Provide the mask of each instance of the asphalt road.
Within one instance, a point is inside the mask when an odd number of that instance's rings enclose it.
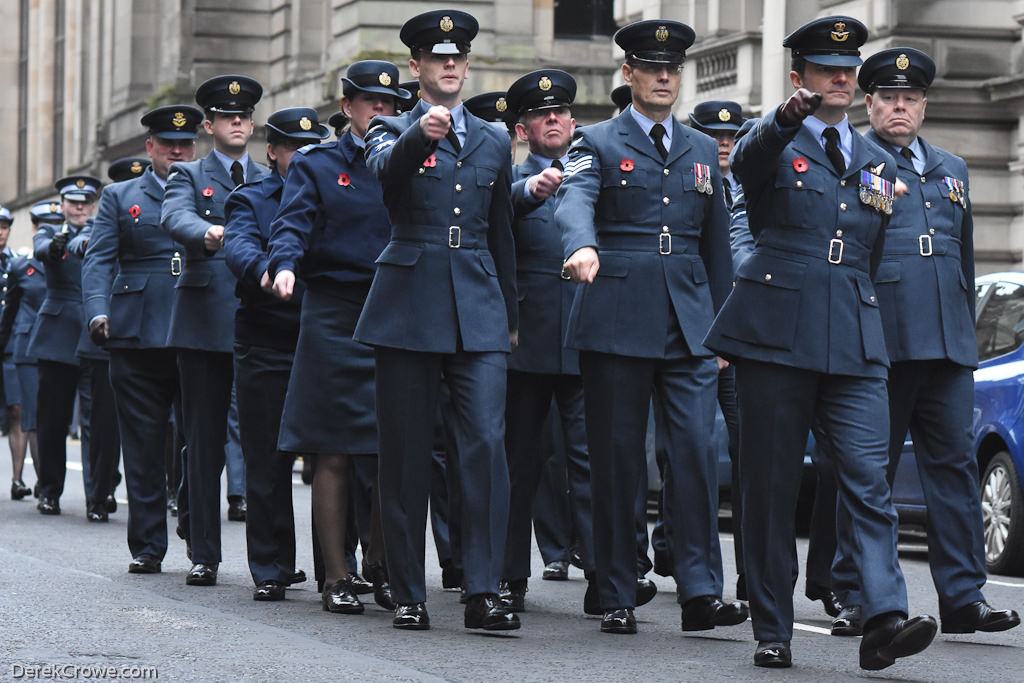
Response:
[[[355,617],[323,613],[312,581],[293,587],[283,603],[255,603],[251,598],[252,584],[245,561],[244,524],[223,521],[223,561],[216,587],[186,587],[183,576],[189,567],[183,543],[173,536],[161,575],[129,575],[126,571],[130,558],[125,539],[126,507],[123,486],[118,492],[120,506],[107,525],[87,523],[79,466],[71,463],[60,517],[42,517],[31,500],[11,501],[4,488],[0,500],[0,680],[27,680],[30,673],[62,680],[94,680],[111,673],[139,674],[142,667],[155,667],[159,680],[170,681],[746,681],[835,681],[863,679],[914,681],[1024,681],[1024,628],[1001,634],[939,635],[929,650],[881,672],[862,672],[857,666],[858,639],[830,637],[829,620],[817,604],[796,596],[797,630],[793,640],[794,668],[775,672],[752,666],[754,644],[749,624],[684,636],[671,580],[650,574],[661,592],[637,612],[640,634],[616,637],[599,633],[599,619],[582,615],[583,576],[572,568],[570,582],[531,581],[522,629],[510,635],[488,635],[463,629],[458,593],[440,590],[440,573],[428,534],[427,575],[432,631],[402,632],[390,628],[391,615],[368,600],[366,614]],[[901,555],[913,613],[938,613],[922,545],[907,545]],[[309,524],[309,490],[295,478],[299,565],[312,577]],[[1024,610],[1024,578],[992,577],[985,594],[993,605]],[[726,598],[735,584],[731,534],[720,536],[726,565]],[[9,481],[10,463],[5,441],[0,447],[0,483]],[[79,460],[77,442],[69,442],[69,460]],[[535,552],[533,567],[538,577],[543,564]],[[799,541],[802,561],[807,542]]]

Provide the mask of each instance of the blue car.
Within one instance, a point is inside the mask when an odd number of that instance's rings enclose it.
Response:
[[[1024,574],[1024,410],[1024,273],[1007,272],[981,276],[976,279],[977,312],[976,329],[980,366],[975,372],[974,445],[978,466],[985,538],[985,556],[988,572],[996,574]],[[913,454],[913,448],[908,436],[894,482],[893,497],[902,522],[925,523],[925,503]]]

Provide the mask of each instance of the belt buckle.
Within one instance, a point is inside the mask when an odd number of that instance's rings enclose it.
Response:
[[[659,254],[664,255],[672,254],[672,236],[668,233],[659,233]]]
[[[932,239],[930,234],[923,234],[919,236],[919,249],[920,255],[925,257],[933,255]]]
[[[180,256],[180,252],[174,252],[173,256],[170,260],[170,271],[173,276],[179,276],[181,272],[182,261]]]
[[[844,244],[842,240],[838,238],[834,238],[830,240],[827,258],[827,261],[831,264],[841,264],[844,250]],[[836,247],[838,244],[838,254],[836,254]]]
[[[449,248],[457,249],[461,247],[461,226],[450,226],[448,234],[448,244]]]

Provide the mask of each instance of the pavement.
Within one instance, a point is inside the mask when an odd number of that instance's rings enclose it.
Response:
[[[352,616],[323,613],[313,580],[309,515],[310,488],[294,477],[298,562],[312,580],[289,589],[285,602],[255,602],[245,558],[244,524],[222,521],[224,558],[216,587],[188,587],[183,580],[190,565],[169,517],[170,547],[159,575],[129,575],[125,528],[127,509],[123,486],[116,492],[120,507],[106,525],[86,522],[77,441],[69,441],[69,468],[60,517],[40,516],[32,499],[11,502],[4,487],[0,501],[0,680],[92,680],[101,679],[185,681],[752,681],[892,680],[909,681],[1024,681],[1024,628],[1000,634],[940,635],[924,654],[901,660],[882,672],[863,672],[857,666],[858,639],[829,636],[830,621],[818,604],[806,600],[798,583],[792,670],[761,670],[752,666],[754,643],[749,624],[683,635],[672,580],[651,574],[660,594],[637,612],[640,634],[631,637],[600,634],[599,619],[581,613],[586,581],[574,567],[565,583],[539,580],[542,562],[536,551],[522,630],[497,635],[463,629],[458,592],[444,591],[428,528],[427,578],[431,631],[405,632],[391,628],[391,613],[377,607],[367,595],[365,615]],[[938,613],[921,537],[910,537],[900,551],[913,613]],[[1024,578],[992,576],[984,593],[993,606],[1024,611]],[[731,534],[721,534],[727,599],[732,597],[735,580]],[[6,443],[0,444],[0,482],[10,481],[10,460]],[[797,541],[802,563],[806,552],[806,539]],[[35,482],[28,464],[27,484]]]

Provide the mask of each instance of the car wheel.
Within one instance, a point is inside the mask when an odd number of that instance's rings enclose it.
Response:
[[[1008,452],[1003,451],[995,455],[986,468],[982,478],[980,496],[983,517],[986,565],[989,572],[999,574],[1017,574],[1024,570],[1024,498],[1018,473]]]

